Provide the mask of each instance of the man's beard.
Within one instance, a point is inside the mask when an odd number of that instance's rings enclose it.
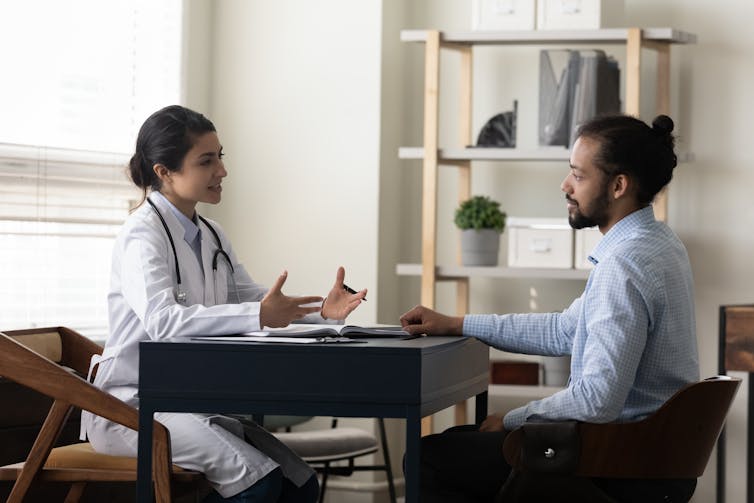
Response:
[[[602,227],[608,223],[609,217],[608,213],[609,203],[609,197],[606,184],[599,196],[592,203],[593,207],[589,213],[582,213],[580,210],[580,205],[573,200],[566,194],[566,199],[570,202],[576,203],[576,207],[573,213],[569,214],[568,219],[570,226],[574,229],[580,229],[598,226]]]

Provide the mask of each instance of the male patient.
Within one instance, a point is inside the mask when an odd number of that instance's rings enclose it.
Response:
[[[594,265],[583,294],[561,313],[446,316],[419,305],[400,317],[406,331],[432,335],[463,334],[505,351],[544,355],[571,355],[571,376],[567,387],[553,395],[508,412],[505,416],[491,415],[479,426],[454,428],[422,439],[421,493],[423,502],[491,502],[510,472],[501,451],[503,435],[529,421],[558,421],[573,420],[596,423],[636,421],[652,413],[685,384],[698,380],[698,359],[695,328],[692,274],[686,250],[676,235],[664,224],[655,220],[651,203],[657,193],[671,180],[676,163],[672,119],[658,115],[651,127],[632,116],[613,116],[594,119],[580,127],[570,158],[570,171],[560,186],[565,195],[570,225],[576,229],[598,226],[604,236],[589,258]],[[696,481],[640,481],[594,480],[606,492],[620,501],[685,501],[695,488]]]

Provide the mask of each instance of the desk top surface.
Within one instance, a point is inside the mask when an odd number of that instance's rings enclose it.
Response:
[[[191,350],[230,349],[234,351],[242,350],[246,347],[254,351],[265,350],[283,349],[287,351],[304,351],[313,349],[320,352],[323,348],[337,350],[365,350],[373,351],[397,349],[403,351],[417,350],[421,351],[443,349],[465,344],[481,344],[476,339],[459,336],[423,336],[409,339],[393,338],[363,338],[355,339],[355,342],[302,343],[271,343],[239,340],[235,341],[222,340],[214,341],[205,339],[197,340],[190,337],[182,337],[161,341],[141,341],[140,346],[140,352],[165,349],[174,350],[178,347]]]
[[[322,410],[322,404],[348,404],[348,410],[333,410],[333,415],[345,415],[354,410],[355,404],[382,406],[380,413],[388,417],[396,417],[395,412],[386,409],[387,404],[404,405],[413,404],[428,412],[435,411],[475,394],[486,391],[489,369],[487,346],[473,338],[451,337],[424,337],[408,340],[384,339],[367,339],[364,343],[342,344],[301,344],[241,343],[186,340],[165,342],[141,342],[140,347],[140,400],[182,400],[205,401],[204,410],[226,410],[211,402],[224,400],[231,403],[252,402],[258,411],[262,405],[277,404],[277,410],[267,407],[267,413],[292,412],[291,402],[316,404],[311,409]],[[296,407],[302,413],[308,409]]]

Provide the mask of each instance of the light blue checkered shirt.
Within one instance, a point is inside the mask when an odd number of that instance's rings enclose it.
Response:
[[[567,387],[551,396],[510,411],[504,418],[505,429],[512,430],[528,421],[551,421],[574,420],[590,422],[633,421],[646,416],[658,408],[675,392],[685,384],[699,379],[692,273],[686,251],[680,240],[665,224],[656,221],[651,207],[646,207],[627,216],[613,226],[602,239],[589,258],[595,264],[583,294],[561,313],[544,313],[493,315],[466,315],[462,332],[499,349],[511,352],[545,355],[571,355],[571,377]]]

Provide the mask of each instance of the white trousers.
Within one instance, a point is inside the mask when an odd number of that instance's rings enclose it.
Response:
[[[315,472],[272,435],[254,423],[242,423],[234,418],[219,415],[184,413],[163,413],[157,412],[154,418],[167,427],[170,433],[173,463],[183,468],[202,472],[212,487],[225,498],[235,495],[254,484],[278,466],[283,470],[283,474],[298,486],[306,482]],[[137,456],[138,435],[135,431],[97,416],[92,416],[87,423],[87,432],[89,440],[96,451],[107,454],[133,457]]]

